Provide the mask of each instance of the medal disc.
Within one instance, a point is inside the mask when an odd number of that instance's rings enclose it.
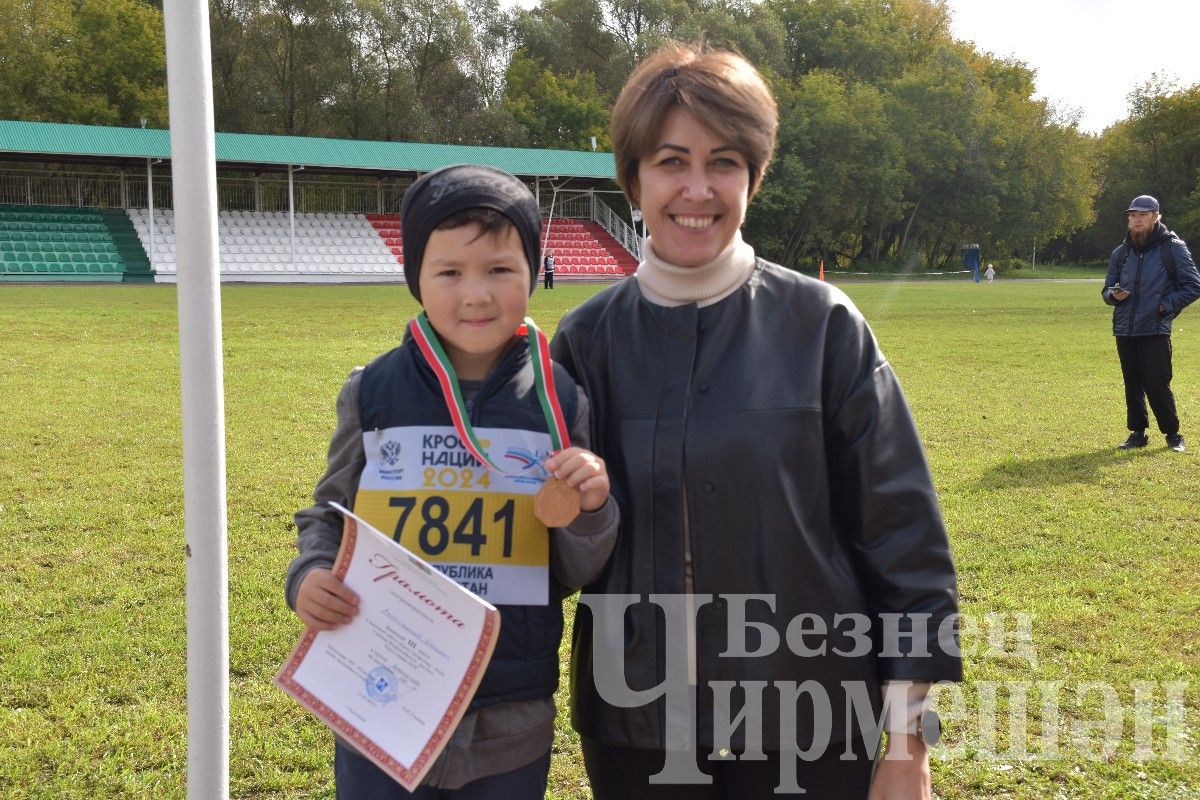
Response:
[[[580,513],[580,494],[578,490],[553,477],[549,477],[534,497],[533,504],[534,515],[548,527],[563,527],[570,524]]]

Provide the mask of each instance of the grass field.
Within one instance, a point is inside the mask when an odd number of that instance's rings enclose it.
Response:
[[[992,286],[963,283],[848,284],[902,379],[926,444],[959,567],[968,681],[941,696],[947,742],[934,766],[938,798],[1190,798],[1200,796],[1200,486],[1196,455],[1166,451],[1159,436],[1143,452],[1117,452],[1124,435],[1121,381],[1098,282],[1000,282]],[[0,286],[0,796],[7,798],[185,797],[186,761],[184,573],[176,298],[170,286]],[[415,306],[403,287],[231,286],[223,289],[227,426],[232,699],[231,792],[237,798],[332,797],[330,734],[269,682],[301,630],[282,598],[281,579],[293,552],[292,511],[304,505],[322,468],[337,391],[349,368],[392,346]],[[1200,311],[1192,309],[1175,323],[1175,387],[1185,431],[1200,452]],[[574,740],[561,717],[550,790],[553,798],[588,797]],[[548,329],[596,286],[566,286],[535,294],[532,313]],[[987,614],[997,631],[1022,628],[1014,614],[1031,615],[1029,641],[989,648]],[[1108,720],[1120,744],[1105,752],[1101,733],[1108,693]],[[1138,741],[1153,751],[1138,759]]]

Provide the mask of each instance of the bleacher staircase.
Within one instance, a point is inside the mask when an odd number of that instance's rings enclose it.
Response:
[[[124,282],[151,283],[155,280],[147,255],[131,222],[127,213],[122,209],[110,209],[100,210],[115,247],[125,266],[123,277]]]

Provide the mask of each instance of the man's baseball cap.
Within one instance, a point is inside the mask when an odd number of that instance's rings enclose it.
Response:
[[[1160,209],[1159,203],[1154,197],[1147,195],[1141,195],[1132,200],[1129,207],[1126,212],[1141,211],[1159,213]]]

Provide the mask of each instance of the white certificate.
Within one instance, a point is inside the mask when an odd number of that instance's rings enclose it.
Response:
[[[454,732],[481,680],[498,637],[500,622],[498,611],[347,510],[334,504],[345,517],[343,540],[332,572],[359,596],[359,612],[352,622],[329,632],[306,631],[275,679],[277,684],[411,792],[420,783]]]

